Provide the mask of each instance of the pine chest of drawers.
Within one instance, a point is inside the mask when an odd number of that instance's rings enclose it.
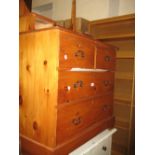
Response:
[[[66,155],[73,150],[103,130],[108,128],[112,128],[114,123],[113,108],[113,95],[114,79],[115,57],[115,48],[111,46],[103,44],[83,35],[81,35],[56,27],[54,28],[24,33],[20,33],[20,90],[19,94],[20,122],[20,137],[22,150],[24,154],[33,155]]]

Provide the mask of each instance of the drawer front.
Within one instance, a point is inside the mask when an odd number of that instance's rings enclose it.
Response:
[[[60,35],[60,48],[59,63],[59,67],[62,68],[94,68],[94,59],[95,43],[91,40],[72,34],[65,32],[61,32]]]
[[[114,72],[113,72],[107,71],[109,72],[99,72],[96,74],[95,75],[95,81],[94,81],[96,88],[96,95],[102,94],[110,92],[113,92],[114,88]]]
[[[94,96],[95,94],[96,89],[94,83],[94,73],[86,72],[67,72],[63,71],[65,72],[59,72],[59,76],[58,93],[58,103],[62,103],[69,102],[74,100],[78,100],[82,98],[91,97],[89,96]]]
[[[59,72],[59,76],[58,93],[58,103],[63,104],[61,103],[66,103],[71,101],[78,100],[84,98],[91,97],[97,95],[102,95],[108,92],[112,92],[114,87],[114,73],[112,72],[69,72],[69,71]]]
[[[61,143],[65,141],[79,133],[92,124],[92,117],[90,114],[91,109],[91,105],[93,101],[94,100],[89,100],[87,101],[78,103],[66,106],[60,109],[58,109],[57,133],[57,144]]]
[[[95,145],[93,149],[87,152],[85,155],[111,155],[111,149],[112,137],[111,136],[106,139],[101,141],[100,139],[101,142]]]
[[[104,47],[97,47],[96,62],[96,68],[105,69],[114,70],[115,68],[115,51],[111,49],[108,49]]]
[[[92,100],[85,101],[74,104],[68,105],[62,108],[59,108],[58,111],[58,115],[57,134],[57,143],[61,143],[65,141],[69,138],[73,137],[77,134],[78,134],[95,123],[108,118],[109,117],[111,117],[113,112],[113,103],[112,105],[113,100],[112,98],[112,94],[111,94]]]
[[[84,144],[73,151],[74,152],[69,153],[69,155],[111,155],[111,147],[112,137],[113,136],[109,135],[110,130],[109,132],[105,131],[96,136],[91,139]]]
[[[107,119],[107,118],[112,116],[113,114],[113,93],[111,93],[106,95],[105,95],[101,97],[98,97],[94,99],[94,104],[92,108],[93,108],[93,112],[92,114],[94,117],[95,121],[99,121],[103,119]]]

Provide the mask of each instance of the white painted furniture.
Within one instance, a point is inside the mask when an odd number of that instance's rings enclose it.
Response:
[[[108,129],[102,132],[84,144],[72,152],[68,154],[70,155],[111,155],[111,149],[112,139],[112,135],[118,130],[114,128],[115,129],[108,130]]]

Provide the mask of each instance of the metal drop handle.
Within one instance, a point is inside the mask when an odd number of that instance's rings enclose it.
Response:
[[[76,51],[74,55],[76,56],[74,57],[79,57],[84,58],[85,56],[84,51],[80,50]]]
[[[73,124],[75,125],[79,125],[81,122],[81,117],[77,117],[79,118],[74,118],[72,121]]]
[[[83,87],[83,81],[82,80],[78,80],[77,82],[73,84],[74,88]]]
[[[103,107],[103,110],[106,111],[110,109],[111,107],[111,105],[107,104],[106,103]]]
[[[110,85],[110,82],[108,80],[104,80],[106,81],[103,81],[105,86],[108,87],[106,86]]]
[[[103,145],[102,150],[107,151],[107,147],[105,145],[104,147]]]
[[[104,58],[105,62],[110,62],[111,61],[111,57],[109,56],[105,56]]]

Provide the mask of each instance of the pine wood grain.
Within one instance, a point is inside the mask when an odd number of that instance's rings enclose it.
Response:
[[[57,67],[58,65],[58,52],[58,47],[59,42],[58,37],[59,32],[56,30],[48,30],[46,31],[34,32],[20,35],[20,95],[23,102],[20,106],[20,133],[39,142],[47,145],[48,146],[55,146],[56,125],[57,113],[56,109],[57,97],[57,93],[58,81],[57,83],[58,75]]]

